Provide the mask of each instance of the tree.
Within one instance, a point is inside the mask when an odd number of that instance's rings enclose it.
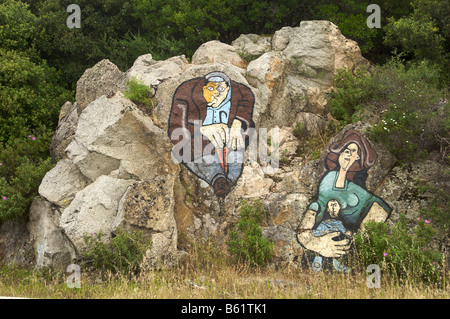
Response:
[[[0,2],[0,26],[3,26],[0,29],[0,47],[4,49],[17,50],[28,50],[36,30],[38,20],[27,8],[27,4],[12,0],[8,0]]]
[[[80,0],[76,2],[81,7],[81,28],[69,28],[66,24],[66,20],[70,13],[66,12],[67,6],[73,2],[69,0],[32,0],[28,2],[33,13],[39,22],[36,31],[36,35],[33,45],[39,53],[41,57],[47,60],[49,64],[61,72],[61,83],[70,89],[74,89],[77,81],[86,69],[103,59],[113,57],[112,62],[116,63],[122,70],[129,68],[134,61],[135,54],[119,40],[125,39],[127,33],[137,34],[139,29],[134,13],[136,0],[118,0],[96,1]]]
[[[390,56],[390,48],[383,43],[384,29],[389,17],[398,18],[409,14],[412,10],[408,0],[381,0],[376,2],[379,6],[381,10],[380,18],[381,20],[381,28],[369,28],[366,23],[367,17],[371,14],[366,12],[369,5],[373,1],[344,0],[340,1],[324,0],[319,0],[315,2],[315,7],[311,8],[312,15],[312,19],[328,20],[336,24],[344,35],[349,38],[356,41],[360,47],[363,54],[371,61],[382,64],[389,60]]]
[[[408,16],[397,19],[393,18],[389,18],[386,30],[385,43],[398,50],[411,59],[418,60],[426,59],[441,66],[447,83],[448,83],[449,65],[450,9],[447,0],[414,0],[412,4],[414,11]]]
[[[47,65],[46,61],[41,58],[34,46],[37,28],[37,17],[30,12],[27,5],[19,1],[6,0],[0,3],[0,154],[0,222],[26,213],[29,206],[45,173],[51,168],[51,163],[48,149],[53,131],[56,125],[60,106],[72,97],[72,93],[59,85],[58,72]]]

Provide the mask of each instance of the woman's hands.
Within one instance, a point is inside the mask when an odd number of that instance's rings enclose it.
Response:
[[[310,230],[298,234],[298,240],[308,249],[316,252],[325,257],[340,257],[348,253],[351,243],[350,239],[344,239],[336,241],[332,238],[339,236],[341,232],[332,232],[320,237],[313,236],[312,231]]]
[[[301,230],[297,235],[298,240],[304,247],[308,249],[316,252],[325,257],[339,257],[347,254],[350,248],[351,244],[351,239],[344,239],[336,241],[332,239],[340,235],[340,232],[335,232],[329,233],[323,236],[315,237],[312,233],[312,228],[315,222],[316,212],[308,210],[305,215],[300,226]]]

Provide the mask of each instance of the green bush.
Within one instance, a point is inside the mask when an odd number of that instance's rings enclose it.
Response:
[[[26,213],[33,197],[37,195],[38,187],[44,175],[52,166],[49,156],[49,147],[54,128],[57,124],[59,109],[64,102],[71,99],[71,93],[57,84],[58,73],[43,61],[39,61],[32,53],[12,50],[5,50],[0,48],[0,187],[0,220],[4,221]]]
[[[400,162],[410,162],[423,157],[433,151],[441,152],[443,160],[450,149],[449,129],[450,125],[450,111],[446,98],[446,91],[439,89],[440,81],[440,68],[435,64],[425,61],[404,64],[400,57],[395,57],[384,65],[379,67],[371,73],[361,68],[353,70],[340,70],[335,79],[334,90],[331,94],[327,107],[332,116],[344,125],[360,120],[371,122],[373,126],[369,133],[370,138],[376,142],[383,143]]]
[[[133,78],[126,82],[127,89],[123,93],[125,97],[129,99],[138,106],[150,112],[152,111],[153,107],[153,102],[151,99],[151,89],[140,81],[133,77]]]
[[[367,223],[365,231],[361,232],[356,235],[354,240],[357,252],[357,265],[361,265],[363,269],[371,264],[376,264],[380,267],[382,272],[392,276],[392,278],[396,278],[401,282],[410,282],[439,283],[443,278],[444,273],[443,266],[443,254],[432,249],[432,238],[435,232],[429,220],[419,218],[418,217],[412,230],[408,232],[408,221],[405,215],[400,215],[400,219],[394,226],[389,226],[385,223],[379,223],[371,222]]]
[[[140,264],[146,251],[150,248],[151,244],[150,240],[144,238],[142,232],[128,232],[119,229],[116,235],[107,243],[103,238],[103,233],[101,232],[90,235],[85,235],[84,240],[86,247],[80,254],[80,258],[83,263],[92,266],[94,269],[110,271],[114,273],[132,274],[138,272]]]
[[[436,230],[436,238],[441,246],[445,246],[450,232],[450,194],[444,189],[427,184],[423,185],[420,185],[418,180],[417,190],[418,192],[417,196],[432,196],[431,204],[419,211],[420,214],[423,219],[433,220],[433,224]],[[450,173],[450,171],[446,170],[441,177],[442,179],[442,185],[445,185],[445,181]]]
[[[293,130],[293,135],[299,139],[303,138],[307,136],[308,136],[308,132],[304,124],[300,122],[297,122]]]
[[[390,45],[396,47],[418,59],[426,59],[434,61],[439,61],[449,55],[445,51],[450,35],[448,28],[448,19],[450,12],[450,8],[447,1],[443,0],[413,0],[411,3],[413,10],[410,15],[405,16],[398,19],[393,18],[389,18],[386,28],[385,42]]]
[[[6,143],[12,136],[14,138],[26,135],[23,132],[34,130],[42,130],[47,131],[56,127],[60,107],[65,102],[71,98],[71,93],[57,84],[58,76],[58,72],[54,69],[49,67],[45,61],[40,61],[33,57],[27,52],[0,49],[0,142]]]
[[[358,119],[354,115],[363,108],[365,104],[366,104],[377,95],[379,88],[375,84],[372,77],[365,68],[358,68],[354,70],[343,69],[339,70],[335,78],[334,85],[334,92],[333,90],[327,107],[333,117],[344,125],[348,124]]]
[[[21,2],[12,0],[7,0],[0,3],[0,49],[17,50],[28,50],[30,41],[31,41],[36,31],[37,23],[37,17],[30,12],[27,5]]]
[[[273,244],[267,238],[263,237],[262,230],[260,225],[266,213],[266,211],[261,201],[257,200],[252,203],[244,202],[241,203],[240,214],[240,218],[235,228],[228,233],[227,250],[235,261],[247,263],[251,266],[262,266],[266,264],[272,259],[273,253]]]
[[[407,68],[399,60],[393,60],[381,68],[381,73],[374,79],[379,82],[384,81],[384,108],[379,122],[374,125],[369,134],[373,141],[383,143],[396,158],[402,162],[409,162],[423,158],[431,152],[436,151],[441,152],[443,161],[449,150],[450,144],[449,140],[450,114],[448,103],[445,99],[446,92],[438,89],[439,69],[434,65],[425,61],[412,64]]]
[[[53,166],[47,154],[50,137],[49,133],[39,135],[14,139],[5,145],[0,144],[0,221],[5,221],[15,217],[25,215],[33,199],[37,195],[37,191],[43,177]]]

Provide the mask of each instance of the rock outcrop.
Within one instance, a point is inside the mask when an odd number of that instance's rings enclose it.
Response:
[[[59,160],[56,165],[44,178],[39,188],[39,196],[34,200],[28,220],[17,220],[4,223],[0,228],[0,257],[7,262],[64,268],[73,261],[84,246],[83,236],[102,231],[106,240],[115,235],[117,229],[140,230],[153,241],[143,263],[150,268],[176,262],[190,242],[211,239],[224,246],[227,232],[238,219],[241,199],[262,199],[269,212],[263,234],[275,243],[275,265],[298,267],[303,248],[296,241],[295,232],[324,172],[325,146],[320,159],[309,162],[297,155],[298,140],[293,134],[293,128],[299,121],[312,134],[318,134],[327,122],[327,94],[332,89],[333,79],[338,69],[370,64],[362,56],[356,42],[345,38],[336,26],[326,21],[305,21],[300,26],[283,28],[270,37],[243,35],[230,45],[214,41],[203,44],[195,53],[190,64],[183,55],[156,62],[150,54],[139,57],[127,72],[122,72],[108,60],[101,61],[85,72],[78,82],[75,103],[66,103],[61,110],[59,124],[51,145],[52,157]],[[248,156],[243,172],[236,185],[224,199],[217,198],[209,186],[170,158],[172,145],[167,135],[167,127],[174,90],[184,81],[213,71],[223,71],[233,80],[250,87],[256,98],[253,116],[257,128],[279,128],[279,151],[286,159],[286,163],[273,169]],[[395,160],[383,147],[373,144],[379,156],[368,180],[368,189],[382,196],[396,210],[413,206],[407,213],[413,216],[427,201],[410,199],[403,196],[417,175],[430,179],[429,167],[414,167],[414,176],[397,167],[393,169]],[[121,93],[127,80],[135,78],[151,88],[154,107],[150,118]],[[239,54],[243,52],[258,57],[247,65]],[[363,124],[346,127],[364,130]]]

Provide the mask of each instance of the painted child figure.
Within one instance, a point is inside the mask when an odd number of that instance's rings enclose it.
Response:
[[[336,240],[340,240],[345,238],[349,238],[352,236],[352,232],[349,230],[347,230],[343,223],[342,219],[340,219],[341,207],[340,203],[336,199],[332,199],[328,201],[324,219],[312,232],[315,237],[319,237],[333,232],[340,232],[340,235],[336,237]],[[320,271],[324,262],[324,257],[316,255],[312,263],[313,270]],[[348,272],[351,270],[349,268],[341,264],[336,258],[332,258],[332,263],[334,269],[340,272]],[[330,257],[326,257],[327,259],[331,259]]]

